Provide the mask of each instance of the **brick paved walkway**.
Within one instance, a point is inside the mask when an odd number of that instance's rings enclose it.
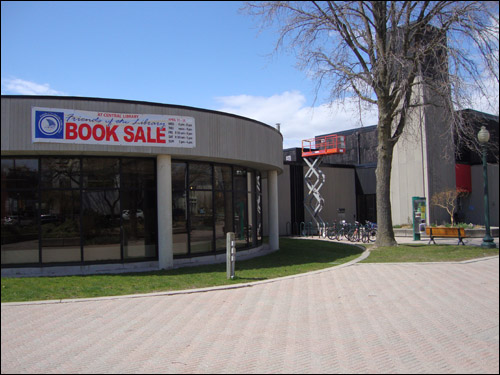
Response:
[[[459,263],[394,264],[359,264],[237,289],[212,291],[199,293],[95,300],[64,303],[26,304],[1,304],[1,373],[494,373],[499,374],[499,257],[489,259]]]

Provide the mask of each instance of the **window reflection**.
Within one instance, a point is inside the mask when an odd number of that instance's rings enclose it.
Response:
[[[154,188],[155,178],[155,164],[153,159],[134,159],[124,158],[122,161],[121,188],[128,188],[140,189],[149,188]]]
[[[17,189],[36,189],[38,185],[38,159],[2,159],[2,188]]]
[[[83,210],[84,255],[84,261],[109,260],[117,260],[121,258],[120,249],[120,214],[120,203],[118,190],[105,190],[101,191],[84,191],[83,196],[82,206]]]
[[[36,191],[2,191],[1,198],[1,215],[2,219],[1,228],[1,264],[10,264],[35,263],[39,262],[38,229],[38,212],[37,205],[38,199]]]
[[[172,190],[175,191],[185,191],[186,187],[186,169],[187,171],[186,163],[180,162],[172,162],[171,168],[172,170]]]
[[[190,191],[189,196],[189,205],[191,224],[190,241],[191,249],[191,253],[201,253],[213,251],[212,241],[213,237],[213,220],[212,197],[212,191]]]
[[[235,233],[236,247],[241,248],[246,247],[248,242],[248,224],[247,217],[248,219],[247,200],[247,192],[234,192],[235,197],[234,200],[235,203],[234,208],[234,223]]]
[[[80,230],[80,206],[79,191],[52,190],[43,192],[41,198],[41,213],[40,217],[42,241],[42,262],[45,263],[81,261]]]
[[[235,232],[237,249],[242,249],[257,245],[262,239],[262,216],[261,211],[260,173],[240,167],[225,165],[213,165],[206,163],[192,163],[172,162],[174,251],[174,255],[186,255],[221,252],[226,250],[226,236],[228,232]],[[182,185],[187,174],[187,186]],[[186,203],[186,196],[190,197]]]
[[[148,259],[157,257],[157,213],[155,160],[150,158],[42,157],[38,158],[2,158],[2,264],[62,263]],[[262,238],[262,202],[260,174],[242,167],[204,163],[173,161],[172,166],[172,211],[174,255],[181,256],[213,253],[225,250],[227,232],[236,232],[237,248],[241,249],[256,245]]]
[[[157,256],[156,177],[155,160],[150,158],[79,157],[42,157],[38,158],[2,158],[1,162],[2,254],[2,264],[63,263],[78,263],[86,261],[149,259]]]
[[[121,196],[122,202],[122,209],[121,214],[122,220],[124,259],[154,257],[156,250],[156,234],[157,230],[156,211],[156,200],[153,195],[144,190],[133,190],[131,191],[123,191]]]
[[[173,255],[188,255],[188,223],[186,182],[187,164],[183,162],[172,162],[172,187],[173,191],[172,196],[172,210],[173,232]]]
[[[210,164],[196,163],[189,163],[189,185],[190,189],[212,189],[212,168]]]
[[[245,169],[241,168],[235,168],[234,173],[234,190],[237,191],[247,191],[248,188],[247,183],[247,172]]]
[[[184,255],[188,254],[188,221],[186,205],[186,191],[174,191],[172,194],[172,210],[173,232],[173,255]]]
[[[83,158],[83,183],[85,188],[117,188],[120,186],[119,165],[119,159],[113,158]]]
[[[232,168],[229,166],[214,166],[215,184],[215,189],[220,190],[232,190]]]
[[[215,225],[216,247],[217,251],[226,249],[226,236],[228,232],[234,232],[233,226],[232,203],[232,192],[215,192]]]
[[[78,188],[80,185],[80,159],[58,158],[42,158],[41,165],[42,188]]]

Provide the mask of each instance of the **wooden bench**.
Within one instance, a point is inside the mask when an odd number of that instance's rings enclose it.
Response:
[[[457,245],[461,244],[464,245],[463,239],[467,237],[465,233],[465,228],[449,227],[426,227],[426,234],[430,236],[429,245],[431,241],[435,244],[434,238],[458,238],[458,242]]]

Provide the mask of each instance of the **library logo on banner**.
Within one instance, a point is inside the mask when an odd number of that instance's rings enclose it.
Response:
[[[37,110],[35,114],[35,138],[63,139],[64,135],[64,112],[40,111]]]

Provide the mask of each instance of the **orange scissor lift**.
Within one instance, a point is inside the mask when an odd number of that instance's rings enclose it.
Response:
[[[305,173],[304,180],[308,189],[308,195],[304,202],[305,207],[317,225],[318,230],[318,234],[325,236],[325,223],[321,217],[320,213],[324,206],[324,199],[319,192],[325,182],[326,178],[324,174],[319,167],[323,158],[325,155],[343,153],[345,152],[345,137],[336,135],[325,135],[302,141],[302,157],[310,169]]]

